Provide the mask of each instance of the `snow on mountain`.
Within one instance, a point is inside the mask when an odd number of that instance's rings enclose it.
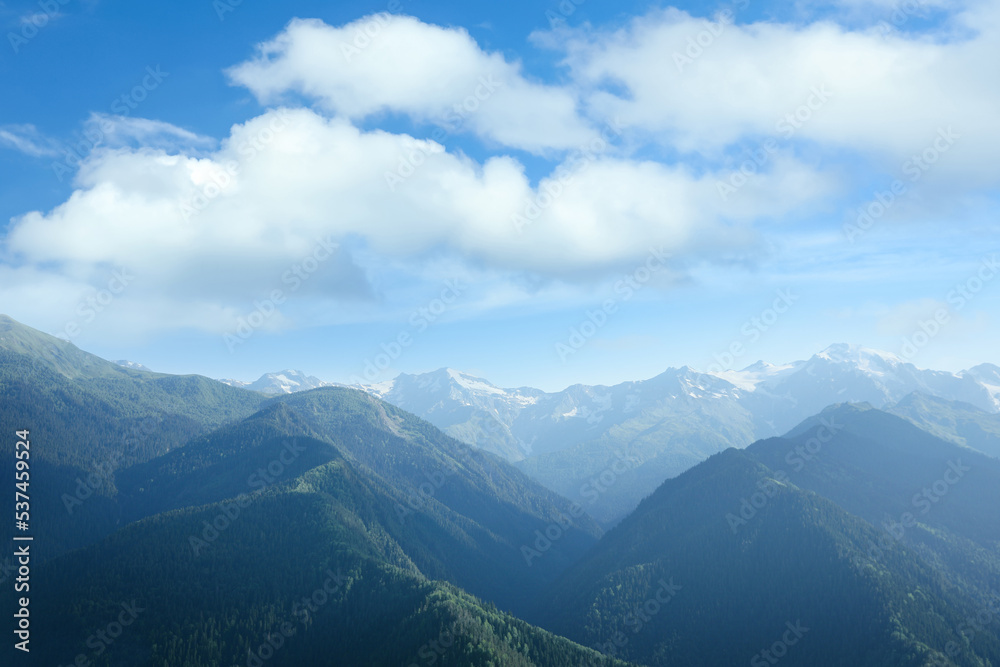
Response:
[[[217,381],[230,386],[235,387],[244,388],[248,387],[252,383],[244,381],[228,378],[218,378]]]
[[[127,360],[118,360],[113,362],[114,363],[120,366],[134,370],[137,370],[151,372],[151,369],[139,363]]]
[[[599,438],[612,439],[655,415],[656,424],[641,426],[662,434],[665,441],[682,427],[676,420],[698,421],[727,434],[732,446],[745,446],[757,438],[782,434],[806,418],[837,402],[867,402],[879,408],[896,402],[915,391],[932,396],[969,403],[990,412],[1000,412],[1000,367],[985,363],[960,373],[920,369],[895,355],[858,345],[834,344],[805,360],[776,365],[761,360],[741,370],[703,372],[687,367],[669,369],[650,379],[609,386],[575,385],[554,393],[527,387],[503,389],[482,378],[448,368],[417,374],[402,374],[385,382],[353,386],[424,418],[453,437],[515,461],[568,449]],[[336,385],[294,370],[266,374],[252,383],[224,380],[228,384],[275,394]]]
[[[232,386],[244,388],[271,394],[285,394],[328,386],[332,386],[336,383],[328,383],[299,371],[290,369],[274,373],[266,373],[254,382],[248,382],[230,379],[223,379],[217,380],[223,383]]]
[[[506,458],[545,486],[587,506],[591,515],[612,523],[668,477],[673,477],[726,447],[744,447],[761,438],[781,435],[832,404],[866,402],[877,408],[887,408],[914,393],[967,403],[989,412],[1000,412],[1000,367],[986,363],[958,373],[920,369],[895,355],[857,345],[835,344],[807,359],[778,365],[760,361],[740,370],[705,372],[686,367],[668,369],[649,379],[608,386],[573,385],[555,393],[527,387],[501,388],[482,378],[448,368],[417,374],[404,374],[380,383],[353,386],[423,418],[452,437]],[[224,380],[228,383],[277,395],[332,385],[296,370],[265,374],[253,383]],[[631,463],[624,482],[615,485],[594,504],[580,494],[589,481],[607,475],[623,456]]]
[[[428,373],[418,374],[401,374],[392,380],[371,385],[360,385],[356,387],[425,419],[455,438],[493,452],[510,460],[519,460],[531,452],[531,442],[518,437],[511,432],[511,425],[518,411],[533,402],[541,392],[533,389],[517,390],[500,388],[487,381],[453,369],[443,368]]]
[[[989,395],[992,401],[993,407],[991,411],[1000,411],[1000,367],[992,364],[981,364],[965,371],[961,373],[962,376],[971,378],[978,384],[985,388]]]
[[[741,370],[710,371],[709,374],[724,380],[743,390],[748,392],[756,390],[757,386],[767,381],[774,380],[779,377],[787,375],[799,368],[802,362],[781,365],[777,365],[762,361],[759,361]]]

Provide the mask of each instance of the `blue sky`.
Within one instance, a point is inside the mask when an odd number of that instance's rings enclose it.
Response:
[[[0,3],[0,221],[0,311],[110,359],[130,358],[158,370],[252,379],[264,372],[295,367],[328,380],[378,379],[450,365],[506,386],[562,387],[651,377],[669,366],[734,367],[804,358],[834,342],[854,342],[896,353],[923,367],[957,370],[986,361],[996,363],[998,193],[1000,8],[989,2],[846,0],[828,3],[545,3],[179,2],[166,5],[85,0]]]

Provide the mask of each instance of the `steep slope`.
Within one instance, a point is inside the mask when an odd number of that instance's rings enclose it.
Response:
[[[112,499],[115,495],[114,471],[153,458],[184,445],[189,440],[231,421],[251,415],[267,399],[259,394],[231,388],[200,376],[174,376],[128,369],[82,351],[71,344],[0,316],[0,427],[0,476],[13,480],[14,430],[30,430],[32,447],[31,453],[33,506],[39,560],[90,543],[113,530],[119,518]],[[12,527],[7,523],[0,530],[0,539],[9,538]]]
[[[254,393],[235,389],[201,376],[178,376],[129,369],[80,350],[72,344],[20,324],[0,314],[0,384],[6,399],[0,405],[0,417],[5,425],[18,423],[45,438],[46,446],[38,449],[38,456],[52,462],[89,466],[106,463],[112,457],[116,467],[150,459],[186,442],[192,436],[253,413],[266,399]]]
[[[974,600],[950,589],[941,574],[899,544],[889,544],[878,561],[866,554],[866,545],[878,536],[875,528],[829,501],[796,487],[740,450],[729,449],[664,484],[556,583],[547,608],[551,629],[587,645],[596,645],[617,656],[650,665],[692,665],[773,664],[777,658],[788,665],[924,665],[954,642],[962,648],[949,664],[970,665],[1000,661],[1000,643],[995,632],[979,632],[967,640],[960,635],[963,621],[981,610]]]
[[[125,522],[177,508],[236,497],[300,475],[341,456],[391,502],[385,512],[368,518],[394,539],[425,575],[450,581],[505,608],[527,613],[536,590],[550,582],[595,542],[601,530],[590,517],[495,456],[466,446],[408,413],[353,389],[326,388],[277,398],[247,420],[220,429],[172,453],[121,472],[118,477],[120,511]],[[561,536],[543,558],[526,560],[521,549],[553,525]]]
[[[160,514],[125,528],[96,546],[61,557],[40,571],[36,607],[38,664],[67,664],[81,659],[96,665],[164,666],[257,665],[395,665],[430,664],[555,666],[599,663],[595,653],[497,610],[451,585],[427,579],[373,517],[392,511],[392,504],[344,459],[335,454],[330,461],[294,479],[264,489],[249,498]]]
[[[986,364],[958,373],[923,370],[891,354],[855,345],[835,344],[806,360],[777,366],[760,361],[740,371],[701,372],[688,368],[670,369],[651,379],[610,386],[574,385],[560,392],[548,393],[529,388],[503,389],[483,380],[447,368],[419,375],[402,375],[391,381],[361,388],[430,421],[454,437],[505,457],[550,488],[585,505],[590,513],[607,525],[613,525],[664,479],[672,477],[727,446],[743,447],[758,439],[782,434],[832,403],[867,401],[880,409],[900,401],[914,391],[966,403],[995,415],[1000,408],[1000,368]]]
[[[499,455],[511,461],[521,460],[531,450],[531,439],[524,441],[512,432],[511,427],[518,413],[545,392],[533,389],[513,390],[501,389],[486,381],[452,369],[443,368],[436,371],[417,375],[401,374],[390,381],[374,385],[356,387],[425,419],[453,437]]]
[[[1000,459],[1000,414],[986,412],[970,404],[914,392],[900,401],[884,409],[888,412],[906,418],[921,428],[939,437],[977,450]]]
[[[877,539],[865,547],[874,557],[884,551],[887,544],[900,542],[940,569],[954,585],[971,597],[980,597],[991,590],[1000,590],[1000,460],[938,438],[904,419],[863,405],[835,405],[802,424],[784,437],[760,441],[748,447],[745,453],[773,470],[785,472],[792,483],[826,497],[878,528]]]
[[[562,450],[536,455],[515,464],[522,470],[552,489],[585,507],[590,514],[606,525],[611,525],[632,510],[639,501],[666,479],[678,475],[709,456],[737,443],[741,445],[752,441],[755,428],[752,415],[739,406],[739,391],[714,378],[682,368],[682,372],[668,372],[624,392],[620,386],[608,389],[605,414],[612,414],[613,425],[607,427],[596,420],[593,438]],[[627,411],[628,418],[621,419],[614,413]]]
[[[747,407],[756,414],[771,412],[775,433],[785,432],[807,417],[834,403],[853,402],[868,402],[879,409],[900,400],[915,391],[969,403],[988,411],[997,412],[1000,408],[989,385],[981,380],[973,371],[954,373],[921,369],[891,354],[856,345],[836,344],[806,360],[788,365],[777,372],[758,375],[743,372],[724,374],[731,381],[753,387],[754,391],[748,395]]]

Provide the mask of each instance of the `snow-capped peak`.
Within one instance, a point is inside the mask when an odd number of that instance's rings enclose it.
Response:
[[[337,383],[325,382],[315,377],[307,375],[301,371],[289,369],[274,373],[266,373],[261,376],[256,381],[248,382],[230,379],[220,379],[219,381],[231,386],[240,387],[271,394],[292,393],[321,387],[332,386]]]
[[[126,360],[118,360],[114,362],[117,365],[134,370],[146,371],[150,371],[151,369],[137,362]]]
[[[467,374],[453,369],[448,368],[444,369],[448,376],[452,381],[465,389],[475,392],[502,395],[507,393],[503,389],[499,388],[485,380]]]
[[[796,362],[780,365],[762,361],[758,361],[741,370],[710,371],[708,374],[726,381],[744,391],[754,391],[762,383],[782,377],[793,372],[801,366],[803,362]]]
[[[838,343],[830,346],[815,355],[815,358],[841,363],[847,363],[861,367],[870,367],[872,363],[881,361],[883,365],[887,363],[891,365],[906,363],[893,353],[883,351],[854,344]]]

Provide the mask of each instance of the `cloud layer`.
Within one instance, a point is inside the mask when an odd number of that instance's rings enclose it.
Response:
[[[754,263],[774,251],[773,234],[839,230],[843,214],[831,203],[850,196],[858,174],[898,175],[946,131],[956,137],[921,173],[921,187],[950,203],[997,186],[999,84],[982,73],[1000,57],[1000,10],[984,7],[955,14],[937,38],[852,30],[828,21],[804,24],[707,22],[674,9],[654,12],[612,32],[589,26],[534,35],[534,40],[563,59],[565,81],[544,83],[531,78],[518,63],[484,50],[462,29],[429,25],[409,16],[373,15],[337,28],[315,20],[294,20],[251,59],[228,70],[230,81],[251,91],[267,109],[215,141],[159,120],[92,115],[89,126],[108,125],[107,140],[81,162],[70,199],[48,212],[31,212],[14,220],[5,239],[2,298],[21,304],[60,304],[68,311],[104,286],[115,268],[126,267],[136,279],[118,298],[125,323],[109,316],[107,325],[136,331],[183,327],[226,332],[260,295],[292,285],[282,278],[326,241],[339,249],[295,289],[302,314],[394,299],[388,274],[434,281],[422,268],[442,261],[490,276],[498,293],[545,281],[587,289],[594,281],[641,264],[652,250],[672,255],[674,278],[698,263]],[[0,142],[39,158],[55,151],[32,127],[0,128]],[[408,116],[416,127],[438,127],[435,140],[372,128],[388,115]],[[476,137],[490,157],[475,161],[450,144],[456,133]],[[517,151],[528,151],[544,158],[542,173],[530,174]],[[293,326],[291,317],[274,319],[269,326]]]

